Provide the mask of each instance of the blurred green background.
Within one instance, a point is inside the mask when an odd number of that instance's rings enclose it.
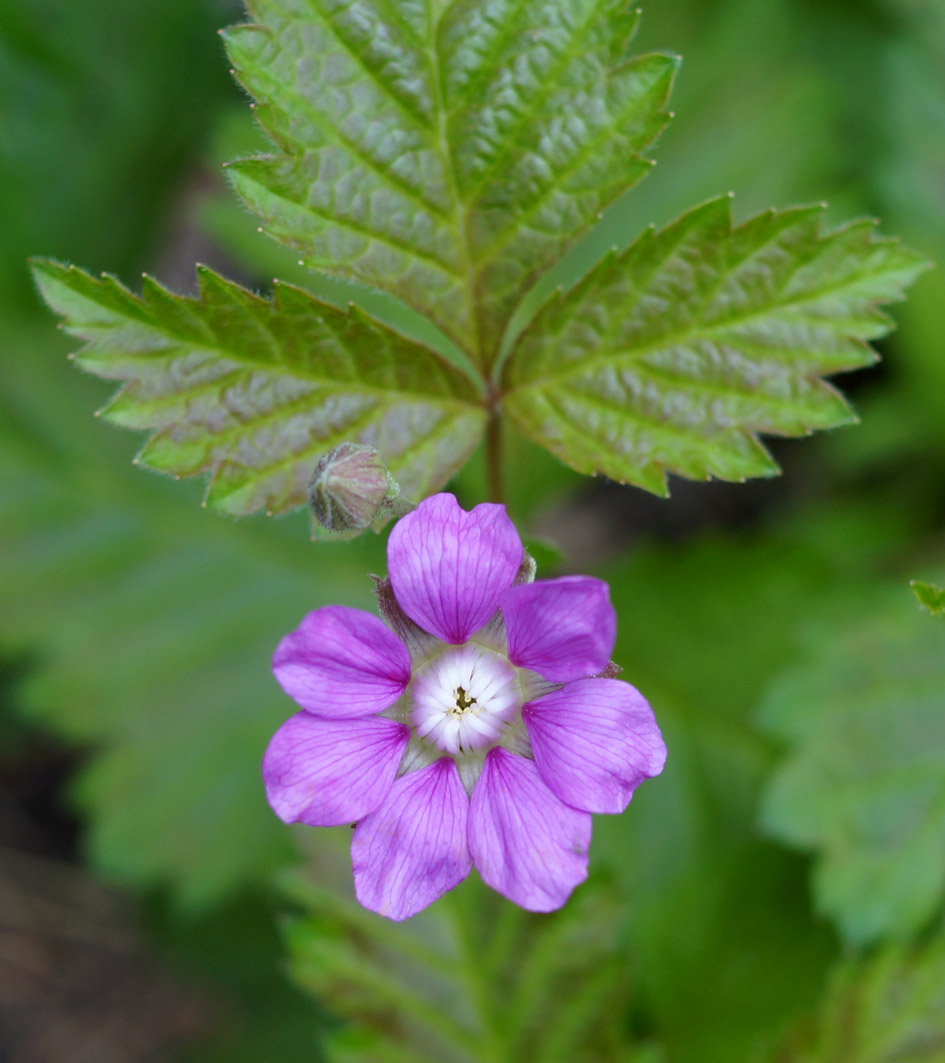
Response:
[[[945,273],[930,270],[900,308],[880,366],[845,381],[863,424],[814,439],[773,444],[785,476],[747,486],[675,482],[670,501],[579,478],[520,440],[508,439],[511,510],[525,533],[557,542],[565,568],[610,579],[621,625],[616,659],[652,702],[671,751],[665,775],[643,787],[624,817],[597,817],[590,881],[559,917],[522,916],[471,880],[426,914],[396,929],[350,905],[345,831],[289,831],[266,808],[258,765],[268,737],[292,708],[268,674],[272,646],[308,610],[333,600],[371,609],[369,572],[384,571],[382,540],[311,545],[306,516],[232,522],[200,509],[201,484],[170,482],[132,468],[136,437],[93,420],[110,389],[67,365],[68,345],[33,292],[25,259],[42,254],[115,274],[132,287],[143,269],[180,291],[192,291],[197,260],[264,292],[275,275],[312,286],[289,252],[266,240],[226,187],[221,162],[261,146],[215,31],[244,14],[229,0],[0,0],[0,548],[0,1056],[14,1063],[147,1060],[578,1060],[715,1063],[945,1059],[945,949],[940,923],[945,873],[945,627],[918,612],[908,579],[943,579],[945,555]],[[832,223],[866,213],[932,259],[945,262],[945,7],[940,0],[662,0],[646,9],[636,50],[678,50],[685,58],[655,171],[608,219],[608,244],[730,189],[740,218],[773,205],[828,200]],[[928,982],[902,1033],[867,1030],[881,1004]],[[478,457],[453,486],[467,506],[482,497]],[[932,1053],[914,1049],[917,1022]]]

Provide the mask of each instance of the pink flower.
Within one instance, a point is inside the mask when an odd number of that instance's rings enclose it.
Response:
[[[638,783],[661,772],[666,750],[649,705],[634,687],[609,675],[617,621],[604,582],[585,576],[532,582],[534,567],[502,505],[482,504],[465,513],[451,494],[439,494],[427,499],[394,526],[388,544],[389,580],[378,581],[378,601],[388,626],[374,615],[340,605],[312,611],[277,647],[272,666],[277,680],[302,709],[276,732],[264,757],[263,775],[270,804],[283,821],[325,826],[355,823],[352,852],[356,896],[364,906],[398,921],[413,915],[462,881],[474,865],[486,883],[527,910],[549,911],[560,907],[586,875],[592,813],[616,813],[625,809]]]

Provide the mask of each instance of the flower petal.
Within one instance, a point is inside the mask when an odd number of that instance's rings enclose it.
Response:
[[[628,683],[614,679],[591,678],[576,681],[535,701],[527,703],[522,710],[538,770],[548,787],[560,798],[573,807],[595,813],[617,813],[626,808],[634,790],[644,779],[659,774],[665,762],[666,748],[649,705],[640,693]]]
[[[469,802],[452,758],[442,758],[434,763],[397,779],[381,807],[362,821],[354,832],[351,849],[356,896],[363,906],[398,922],[416,914],[463,880],[471,869],[466,833]]]
[[[273,656],[273,673],[283,689],[300,707],[322,717],[344,719],[370,715],[387,709],[403,692],[410,678],[410,657],[405,647],[380,619],[366,612],[344,606],[328,606],[307,614],[299,627],[281,640]]]
[[[616,639],[616,614],[610,602],[608,584],[590,577],[571,576],[512,587],[501,596],[501,607],[508,634],[509,659],[518,666],[531,669],[552,682],[565,682],[594,675],[606,669]]]
[[[520,906],[533,911],[551,911],[564,904],[574,887],[587,877],[587,853],[591,832],[591,816],[563,803],[543,782],[533,761],[496,747],[487,756],[470,803],[469,844],[475,866],[486,883]]]
[[[269,804],[284,822],[300,822],[315,826],[334,826],[357,821],[380,806],[392,785],[410,735],[407,725],[381,717],[337,721],[323,719],[301,711],[284,723],[275,734],[264,756],[262,770]]]
[[[424,500],[415,510],[402,518],[392,530],[388,544],[388,570],[394,593],[403,611],[420,627],[448,643],[459,644],[485,625],[498,610],[500,595],[513,584],[523,560],[523,548],[517,532],[500,504],[480,504],[469,513],[461,509],[453,495],[442,493]]]

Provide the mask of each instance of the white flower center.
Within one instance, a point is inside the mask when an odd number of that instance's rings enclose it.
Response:
[[[450,754],[479,750],[496,743],[508,723],[515,718],[523,702],[517,671],[504,657],[473,642],[459,647],[451,647],[420,668],[415,674],[407,693],[409,704],[409,718],[418,735]]]

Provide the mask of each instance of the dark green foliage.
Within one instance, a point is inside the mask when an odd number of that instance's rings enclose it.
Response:
[[[921,948],[889,947],[867,959],[851,959],[841,964],[834,973],[822,1007],[817,1017],[798,1030],[772,1059],[771,1063],[937,1063],[945,1057],[945,940],[940,935]]]
[[[813,888],[819,909],[830,916],[849,940],[859,943],[882,938],[906,938],[925,926],[945,896],[945,775],[941,753],[945,746],[945,641],[939,625],[927,623],[896,586],[885,595],[868,595],[864,616],[812,627],[806,657],[784,674],[762,703],[761,719],[766,728],[790,745],[790,753],[768,787],[761,817],[768,832],[793,844],[818,851]]]

